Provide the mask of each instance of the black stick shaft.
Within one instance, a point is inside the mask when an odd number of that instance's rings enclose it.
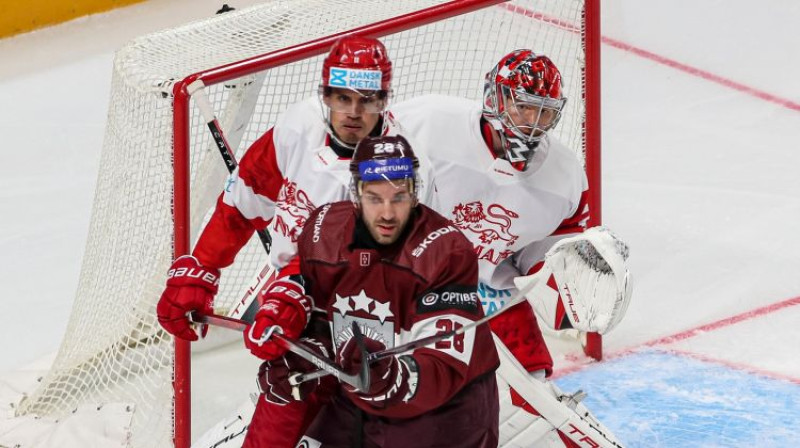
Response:
[[[223,133],[216,118],[214,118],[206,124],[211,132],[211,133],[221,155],[225,163],[229,173],[233,173],[237,166],[237,162]],[[272,239],[268,232],[264,229],[259,229],[256,232],[267,254],[271,252]]]

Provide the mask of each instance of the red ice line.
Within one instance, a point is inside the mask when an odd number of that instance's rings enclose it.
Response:
[[[630,52],[639,56],[712,82],[775,104],[800,112],[800,103],[794,102],[737,82],[698,68],[693,67],[623,42],[606,37],[600,37],[603,43],[624,51]]]
[[[678,355],[698,360],[706,363],[717,364],[736,370],[745,371],[754,374],[793,383],[800,386],[800,378],[796,378],[791,376],[756,368],[747,364],[734,362],[713,357],[706,355],[688,351],[675,349],[668,349],[658,350],[671,354]]]
[[[629,52],[641,57],[669,67],[752,96],[762,100],[774,103],[792,110],[800,112],[800,103],[774,95],[695,67],[690,66],[621,41],[601,35],[601,42],[618,49]],[[546,14],[518,6],[503,4],[502,7],[512,12],[543,22],[553,24],[563,29],[577,34],[581,30],[576,25]]]
[[[609,360],[623,357],[640,351],[644,348],[670,344],[691,338],[698,335],[723,328],[743,321],[748,320],[768,314],[793,306],[800,305],[800,296],[772,304],[687,330],[676,334],[649,341],[637,346],[610,353],[604,355],[604,359]],[[789,381],[796,384],[800,384],[800,379],[762,370],[758,370],[750,366],[720,360],[694,353],[669,349],[664,349],[677,354],[681,354],[743,370],[754,372],[762,375]],[[592,363],[587,363],[559,369],[553,377],[555,378],[579,371],[588,367]]]
[[[737,323],[777,311],[781,309],[800,304],[800,296],[780,302],[779,302],[724,319],[704,325],[679,333],[654,340],[643,344],[645,346],[652,346],[668,344],[693,337],[700,333],[711,331]]]

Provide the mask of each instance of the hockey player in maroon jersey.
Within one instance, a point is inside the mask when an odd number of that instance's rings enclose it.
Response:
[[[319,97],[308,98],[288,108],[271,128],[249,148],[238,167],[231,175],[208,224],[203,231],[191,255],[178,258],[169,270],[167,286],[158,303],[157,310],[159,322],[171,335],[195,341],[198,337],[185,315],[191,311],[210,312],[220,279],[220,270],[228,266],[257,229],[269,228],[272,238],[271,264],[280,271],[295,254],[297,238],[310,213],[319,205],[349,198],[350,184],[349,164],[356,144],[366,136],[397,135],[399,128],[386,109],[391,91],[392,65],[384,45],[379,40],[350,35],[343,37],[334,44],[323,63]],[[285,405],[273,416],[263,417],[284,431],[274,432],[258,446],[294,446],[291,427],[296,421]],[[419,174],[423,181],[418,185],[420,201],[429,205],[433,192],[429,163],[423,158]],[[257,418],[268,413],[270,407],[263,405],[256,411]],[[301,409],[306,404],[293,404]]]
[[[549,58],[529,50],[516,50],[503,57],[486,76],[483,104],[457,98],[435,95],[418,97],[392,107],[392,112],[410,133],[425,143],[436,174],[438,210],[469,238],[479,259],[479,289],[486,314],[491,314],[500,309],[516,287],[515,283],[536,274],[542,267],[545,254],[560,239],[583,232],[589,213],[586,201],[587,180],[582,166],[575,153],[559,142],[551,133],[558,123],[566,101],[562,91],[560,71]],[[585,331],[608,331],[624,314],[629,296],[610,294],[580,310],[595,313],[580,315],[568,313],[557,284],[549,280],[531,293],[540,321],[555,330],[573,328]],[[530,303],[523,302],[491,321],[491,327],[518,361],[533,377],[543,380],[552,373],[553,362]],[[529,412],[527,424],[518,417],[512,428],[501,425],[501,440],[508,441],[540,417],[531,403],[527,403],[511,388],[511,402]],[[516,438],[510,446],[550,446],[535,437],[553,438],[553,446],[564,446],[554,434],[546,434],[548,425],[537,425],[546,430],[526,439]],[[597,269],[575,257],[579,261],[569,267],[576,273],[597,274]],[[587,322],[593,322],[594,326],[580,327]]]
[[[290,301],[282,290],[267,294],[269,298],[248,331],[258,335],[278,321],[285,335],[297,330],[307,317],[312,323],[304,329],[302,343],[323,355],[331,353],[346,371],[358,372],[362,361],[351,327],[355,321],[364,336],[366,349],[371,353],[466,325],[484,316],[477,294],[478,266],[472,245],[447,219],[417,201],[417,159],[407,141],[401,136],[363,139],[351,161],[353,200],[324,205],[311,214],[298,241],[298,262],[283,271],[294,274],[291,283],[295,294]],[[326,390],[332,396],[315,417],[298,447],[496,447],[498,442],[498,398],[494,371],[499,361],[488,326],[479,326],[466,333],[402,355],[383,359],[370,365],[371,384],[366,391],[322,381],[292,389],[287,380],[292,373],[312,371],[315,367],[292,353],[263,364],[261,382],[267,399],[288,404]],[[260,348],[266,352],[281,351],[274,342],[266,341]]]

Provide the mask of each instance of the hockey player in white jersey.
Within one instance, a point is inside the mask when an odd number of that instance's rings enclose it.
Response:
[[[486,75],[483,104],[463,99],[436,95],[418,97],[392,107],[392,112],[404,128],[432,150],[428,155],[434,165],[440,213],[451,220],[471,241],[479,259],[479,289],[486,314],[492,314],[502,307],[517,283],[525,283],[542,269],[553,272],[554,266],[543,266],[544,255],[560,239],[583,232],[589,215],[587,204],[587,180],[582,165],[573,151],[565,147],[549,133],[558,123],[566,100],[561,90],[561,75],[552,60],[529,50],[517,50],[507,55]],[[540,320],[555,330],[570,328],[604,333],[617,323],[624,313],[631,292],[626,270],[621,289],[602,301],[604,307],[565,305],[563,286],[564,274],[549,279],[530,293]],[[525,370],[537,379],[544,380],[552,373],[553,363],[530,304],[525,301],[491,320],[491,328]],[[553,429],[517,436],[519,431],[532,426],[541,413],[512,388],[510,403],[527,411],[527,418],[520,418],[519,413],[504,427],[502,423],[514,410],[507,407],[501,412],[501,446],[551,446],[575,446],[562,432]],[[585,275],[600,271],[590,257],[576,257],[573,249],[569,258],[572,272]]]
[[[158,320],[166,330],[177,337],[189,340],[198,339],[186,316],[189,311],[212,312],[213,297],[217,292],[221,269],[233,263],[235,257],[257,229],[268,228],[272,236],[271,262],[276,269],[283,270],[296,252],[296,243],[301,229],[313,210],[323,204],[349,199],[351,173],[349,167],[355,146],[366,136],[396,135],[399,128],[386,109],[391,91],[392,65],[384,45],[376,39],[347,35],[335,43],[323,63],[319,97],[311,97],[288,108],[271,128],[250,147],[229,179],[210,220],[200,236],[191,256],[177,258],[170,270],[166,288],[157,306]],[[307,414],[301,402],[276,408],[262,399],[258,404],[244,447],[293,447],[303,430],[302,423]],[[263,289],[260,297],[282,305],[282,314],[274,317],[288,337],[296,337],[305,325],[306,314],[302,303],[292,299],[293,295],[304,295],[303,286],[280,278]],[[433,190],[429,161],[421,158],[419,196],[422,203],[431,205]],[[274,359],[283,353],[271,344],[257,345],[245,337],[245,345],[261,359]]]

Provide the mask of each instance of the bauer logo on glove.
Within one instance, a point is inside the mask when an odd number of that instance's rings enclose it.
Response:
[[[279,358],[286,352],[285,348],[269,340],[265,333],[270,327],[274,332],[277,328],[286,337],[290,339],[297,339],[305,327],[309,319],[312,306],[311,298],[305,294],[304,288],[300,283],[286,278],[277,280],[264,288],[262,293],[263,303],[256,315],[254,321],[244,332],[244,344],[256,356],[265,360],[273,360]]]

